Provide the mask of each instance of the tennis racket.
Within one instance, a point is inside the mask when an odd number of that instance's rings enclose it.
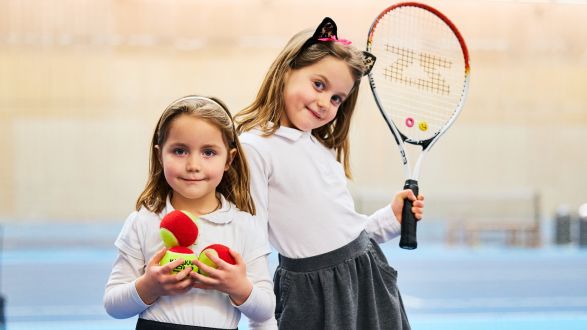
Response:
[[[426,154],[440,137],[453,123],[462,109],[466,97],[470,79],[469,56],[465,41],[456,27],[445,15],[430,6],[413,2],[404,2],[388,7],[376,18],[369,31],[366,50],[378,58],[369,75],[369,82],[378,108],[397,142],[402,160],[405,179],[404,189],[410,188],[418,196],[418,180],[423,159]],[[406,198],[402,212],[402,218],[400,247],[407,249],[417,249],[416,220],[411,210],[412,202]],[[420,147],[421,151],[412,172],[404,147],[406,143]]]

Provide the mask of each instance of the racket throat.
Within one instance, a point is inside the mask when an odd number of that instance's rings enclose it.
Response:
[[[403,167],[404,176],[405,178],[409,178],[412,177],[412,174],[410,169],[410,165],[404,149],[401,145],[398,145],[400,149],[400,154]]]

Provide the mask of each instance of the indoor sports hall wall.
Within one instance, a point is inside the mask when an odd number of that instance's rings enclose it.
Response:
[[[291,35],[304,27],[313,27],[325,16],[332,16],[339,25],[339,34],[363,49],[373,16],[395,2],[338,0],[310,1],[222,1],[4,0],[0,4],[0,221],[122,221],[130,211],[146,180],[149,136],[161,110],[173,99],[193,93],[217,96],[226,101],[234,114],[254,98],[258,85],[273,58]],[[507,196],[540,195],[541,215],[549,218],[561,203],[569,204],[573,210],[587,201],[587,32],[587,4],[582,1],[422,1],[439,8],[455,22],[468,42],[471,56],[472,79],[469,97],[461,117],[432,150],[422,169],[421,190],[427,195],[431,211],[438,207],[434,201],[482,196],[489,204]],[[370,91],[365,80],[352,136],[353,189],[359,198],[391,195],[403,182],[396,147],[372,100]]]

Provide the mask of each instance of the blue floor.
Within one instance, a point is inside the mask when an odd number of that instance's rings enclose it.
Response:
[[[447,248],[439,242],[420,241],[420,247],[412,252],[397,248],[397,240],[382,246],[390,262],[399,272],[399,285],[413,330],[484,330],[489,329],[544,330],[548,329],[587,330],[587,250],[572,246],[562,247],[545,247],[538,249],[507,248],[502,245],[491,245],[480,248]],[[1,258],[1,292],[6,301],[5,312],[8,330],[50,329],[133,329],[135,320],[113,320],[105,313],[102,306],[102,294],[115,254],[112,244],[120,227],[112,224],[80,225],[8,225],[4,226],[4,248]],[[245,319],[238,328],[247,329]],[[273,268],[276,262],[274,254],[271,259]]]

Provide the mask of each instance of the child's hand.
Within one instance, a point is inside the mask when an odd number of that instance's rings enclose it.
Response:
[[[236,261],[235,265],[230,264],[221,259],[210,252],[206,252],[207,257],[218,266],[216,269],[200,262],[199,260],[192,261],[199,269],[207,274],[207,276],[193,272],[189,273],[194,280],[193,287],[204,289],[214,289],[228,294],[234,303],[238,306],[245,302],[248,298],[252,290],[253,286],[246,274],[246,265],[241,255],[230,248],[230,253]]]
[[[184,259],[179,259],[164,265],[160,267],[159,263],[165,254],[167,249],[162,247],[149,261],[144,274],[138,278],[135,284],[140,297],[147,304],[152,304],[155,300],[161,296],[170,295],[175,295],[184,293],[191,289],[191,279],[188,274],[192,271],[190,266],[183,270],[176,274],[171,273],[172,270],[183,263]]]
[[[393,212],[397,220],[401,223],[402,214],[402,210],[404,203],[404,199],[407,198],[413,202],[412,211],[415,215],[417,221],[421,220],[423,216],[424,200],[423,194],[420,194],[417,199],[411,189],[405,189],[405,190],[398,192],[394,197],[392,201],[391,206]]]

